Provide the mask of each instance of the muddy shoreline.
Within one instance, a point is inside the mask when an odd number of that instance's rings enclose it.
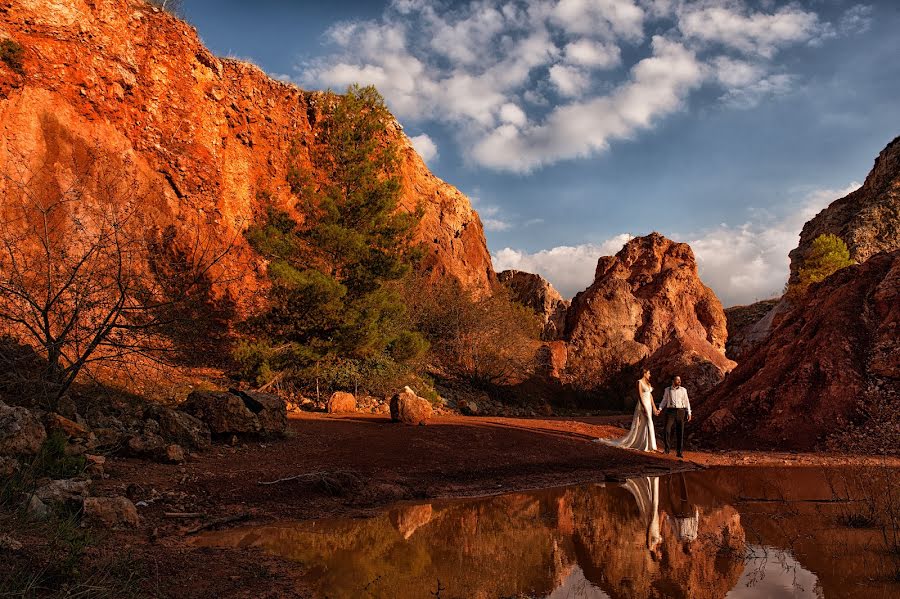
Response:
[[[244,548],[218,549],[191,546],[195,533],[253,523],[372,515],[397,502],[476,497],[602,481],[618,481],[637,475],[657,475],[716,466],[832,466],[888,464],[900,468],[900,461],[861,456],[759,452],[687,452],[685,460],[661,454],[644,454],[610,448],[592,439],[622,435],[620,417],[521,419],[493,417],[440,417],[419,428],[393,424],[384,416],[304,414],[291,419],[285,440],[215,445],[209,452],[191,456],[187,463],[177,466],[114,458],[107,461],[107,478],[95,481],[94,495],[126,495],[138,505],[142,525],[136,530],[103,533],[97,552],[126,552],[144,569],[142,585],[152,597],[311,597],[300,577],[297,565]]]

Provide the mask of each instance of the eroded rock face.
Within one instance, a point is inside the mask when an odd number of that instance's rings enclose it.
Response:
[[[549,282],[539,275],[515,270],[507,270],[497,274],[500,282],[510,290],[514,300],[534,310],[541,319],[542,325],[541,339],[549,341],[559,339],[564,332],[566,312],[569,304]]]
[[[408,385],[404,390],[393,396],[390,403],[390,411],[392,421],[412,425],[424,424],[431,418],[433,410],[431,404],[425,399],[418,396]]]
[[[722,380],[735,364],[725,356],[726,320],[721,304],[713,292],[700,281],[693,252],[687,244],[674,242],[656,233],[630,240],[616,256],[600,258],[592,285],[573,299],[567,315],[566,334],[568,345],[565,378],[579,389],[604,394],[611,404],[636,399],[633,387],[640,367],[650,367],[655,381],[666,381],[676,374],[682,377],[684,386],[695,396],[702,394]]]
[[[790,253],[791,263],[791,281],[795,283],[800,268],[812,243],[818,236],[831,233],[838,236],[847,244],[851,257],[859,263],[880,252],[900,249],[900,136],[888,144],[876,159],[874,166],[861,188],[833,202],[805,225],[801,233],[799,246]]]
[[[874,256],[864,263],[841,270],[821,283],[815,285],[782,316],[776,326],[697,410],[700,442],[736,447],[812,449],[828,435],[850,431],[851,419],[883,439],[881,451],[895,452],[898,448],[888,429],[900,422],[891,420],[900,395],[900,254],[900,250]],[[879,405],[888,408],[871,421],[865,414],[875,413]]]
[[[770,299],[743,306],[735,306],[724,310],[727,322],[727,328],[728,336],[726,344],[726,355],[731,359],[739,361],[741,354],[755,346],[767,333],[770,327],[769,321],[774,315],[770,314],[779,303],[779,299]]]
[[[304,220],[286,179],[292,167],[319,177],[310,160],[310,148],[316,144],[316,122],[320,113],[321,96],[272,79],[255,66],[236,60],[216,58],[203,46],[194,28],[147,3],[112,0],[53,2],[12,0],[0,14],[0,31],[24,48],[24,76],[0,62],[0,169],[7,173],[18,156],[25,156],[31,168],[47,163],[55,170],[49,175],[65,182],[74,159],[89,150],[114,162],[128,162],[122,173],[142,191],[142,223],[148,234],[172,230],[171,246],[186,253],[197,247],[218,248],[231,239],[237,246],[218,266],[216,292],[246,309],[254,301],[248,289],[266,284],[264,260],[250,249],[241,231],[265,212],[269,202]],[[455,277],[476,294],[488,294],[495,278],[479,218],[464,194],[431,174],[398,125],[393,126],[390,141],[400,148],[401,209],[424,211],[414,241],[425,245],[424,267],[436,277]],[[102,193],[88,200],[103,202]]]

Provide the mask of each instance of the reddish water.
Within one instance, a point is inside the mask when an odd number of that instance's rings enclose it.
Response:
[[[255,546],[297,562],[316,596],[338,598],[381,597],[387,598],[604,597],[764,598],[797,597],[900,597],[900,586],[893,578],[900,567],[900,555],[888,553],[880,523],[891,521],[888,513],[873,516],[872,503],[854,501],[877,493],[890,496],[900,477],[898,471],[840,472],[793,468],[775,469],[726,468],[685,474],[471,499],[399,505],[373,518],[290,522],[209,533],[196,541],[207,546]]]

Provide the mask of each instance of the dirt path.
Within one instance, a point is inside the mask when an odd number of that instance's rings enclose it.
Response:
[[[178,467],[116,458],[108,463],[109,478],[98,482],[95,492],[102,495],[128,494],[140,507],[142,530],[115,535],[115,542],[136,553],[148,566],[155,595],[179,597],[225,597],[308,596],[295,575],[296,567],[248,550],[197,549],[190,546],[191,530],[208,523],[237,517],[254,522],[372,514],[389,503],[403,500],[484,495],[646,474],[717,465],[831,465],[872,462],[873,458],[765,453],[712,453],[688,452],[684,461],[669,456],[617,450],[591,440],[621,435],[623,418],[534,419],[441,417],[421,428],[393,424],[384,416],[303,414],[290,420],[288,438],[275,442],[220,445]],[[171,514],[203,514],[199,517],[175,517]]]

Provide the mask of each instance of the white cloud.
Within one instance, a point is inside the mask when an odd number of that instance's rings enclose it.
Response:
[[[807,192],[783,214],[759,214],[745,223],[737,226],[723,225],[690,234],[666,233],[670,238],[689,243],[695,253],[701,279],[714,291],[725,306],[743,304],[780,295],[788,276],[789,268],[788,253],[796,247],[803,225],[831,202],[859,188],[860,183],[854,182],[841,189],[820,189]],[[531,253],[507,247],[492,254],[495,270],[515,269],[540,274],[549,281],[567,298],[591,285],[599,256],[614,255],[633,235],[621,234],[601,243],[556,247]]]
[[[809,192],[786,213],[778,215],[764,214],[739,226],[722,225],[686,237],[696,255],[702,280],[712,288],[725,306],[747,303],[780,295],[788,276],[789,266],[788,253],[796,247],[803,225],[831,202],[859,188],[860,183],[854,182],[842,189],[822,189]]]
[[[621,61],[621,53],[619,47],[613,44],[596,42],[585,38],[566,44],[564,51],[566,61],[571,64],[604,69],[611,68],[619,65]]]
[[[859,4],[853,6],[847,10],[841,18],[838,25],[839,31],[845,35],[852,35],[864,33],[871,27],[873,6]]]
[[[796,79],[773,62],[779,51],[792,45],[814,43],[840,32],[863,31],[871,19],[869,7],[858,5],[845,12],[837,29],[812,11],[793,4],[777,8],[766,2],[751,11],[742,0],[472,0],[457,4],[412,0],[394,0],[381,19],[336,23],[324,36],[333,52],[297,66],[297,82],[308,87],[342,88],[352,83],[375,84],[400,120],[439,121],[453,128],[466,157],[483,166],[499,170],[525,171],[562,160],[591,156],[608,148],[612,140],[627,139],[655,126],[660,119],[685,108],[691,92],[707,82],[722,88],[721,100],[729,107],[746,108],[790,90]],[[648,45],[643,43],[650,31],[659,32]],[[621,70],[623,56],[634,58]]]
[[[508,247],[500,250],[491,256],[496,271],[512,269],[540,274],[546,279],[565,297],[570,298],[591,284],[599,257],[616,254],[633,235],[623,233],[599,244],[583,244],[575,246],[560,246],[532,253],[516,250]]]
[[[554,85],[560,94],[567,97],[573,97],[581,95],[587,87],[589,82],[587,74],[577,67],[557,64],[552,66],[549,70],[549,74],[550,80]]]
[[[784,45],[812,40],[827,31],[827,26],[820,21],[816,13],[793,6],[785,6],[772,13],[755,12],[747,13],[739,3],[733,6],[701,5],[688,4],[680,11],[678,26],[685,36],[707,42],[721,44],[748,53],[770,58]]]
[[[428,135],[423,133],[417,136],[411,137],[410,141],[413,147],[423,160],[427,163],[429,163],[438,156],[438,152],[437,147],[433,140]]]

